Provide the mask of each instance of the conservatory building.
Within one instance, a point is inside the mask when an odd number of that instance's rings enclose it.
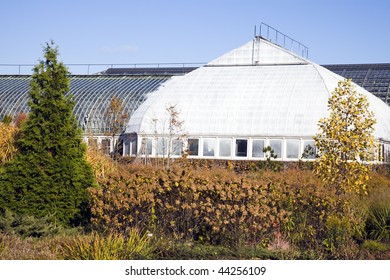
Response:
[[[184,151],[191,158],[242,160],[257,160],[265,158],[264,148],[270,146],[278,160],[293,161],[300,159],[305,150],[315,151],[313,136],[318,133],[318,120],[329,115],[327,104],[331,93],[344,78],[317,64],[257,35],[253,40],[227,53],[203,66],[182,76],[173,77],[161,85],[142,103],[131,117],[126,129],[124,139],[123,154],[130,156],[153,157],[180,156]],[[356,84],[356,90],[366,95],[377,120],[374,136],[381,144],[381,154],[384,161],[390,161],[390,108],[387,104]],[[167,107],[174,108],[177,119],[172,123],[172,112],[168,112]],[[314,158],[314,153],[308,153],[307,158]]]

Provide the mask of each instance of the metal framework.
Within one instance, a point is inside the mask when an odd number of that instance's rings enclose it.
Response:
[[[390,106],[390,63],[384,63],[382,64],[350,64],[328,65],[324,65],[324,67],[346,78],[351,79],[357,84],[381,99]]]
[[[111,129],[105,121],[105,113],[112,97],[120,97],[123,101],[124,106],[123,113],[131,115],[136,108],[145,100],[147,94],[157,89],[161,84],[170,79],[172,75],[88,75],[82,76],[70,76],[70,91],[66,94],[72,94],[75,101],[74,112],[79,124],[84,130],[88,130],[95,134],[109,133]],[[6,115],[10,115],[14,116],[21,112],[29,112],[28,104],[31,76],[7,75],[0,77],[0,120]]]
[[[262,22],[259,28],[259,32],[257,35],[256,25],[255,28],[255,37],[260,37],[266,39],[271,42],[282,47],[295,53],[302,57],[307,59],[309,54],[309,48],[303,44],[295,40],[267,24]]]
[[[74,110],[80,126],[85,130],[88,128],[95,134],[101,134],[109,132],[110,128],[104,120],[104,115],[110,100],[113,96],[122,98],[124,105],[124,113],[132,114],[145,99],[147,94],[154,91],[163,83],[175,75],[183,75],[196,69],[196,66],[176,67],[144,67],[140,65],[133,65],[137,67],[121,68],[110,68],[97,75],[70,75],[70,90],[76,102]],[[365,64],[323,65],[328,69],[346,78],[350,78],[356,83],[383,100],[390,106],[390,63],[386,64]],[[29,86],[31,79],[31,75],[0,75],[0,120],[6,115],[10,115],[14,116],[21,112],[28,112]]]

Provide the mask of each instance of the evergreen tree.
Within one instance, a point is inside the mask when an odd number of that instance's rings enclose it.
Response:
[[[69,89],[68,69],[57,60],[58,50],[51,41],[44,49],[44,59],[35,66],[30,87],[30,98],[29,105],[31,110],[27,121],[22,127],[21,135],[18,143],[19,153],[10,163],[5,166],[5,170],[0,179],[0,209],[4,211],[7,208],[19,214],[25,214],[43,217],[53,213],[57,221],[66,224],[79,223],[87,204],[87,193],[86,189],[94,184],[94,179],[92,171],[85,158],[86,147],[82,140],[82,133],[73,114],[74,101],[71,96],[64,96]]]

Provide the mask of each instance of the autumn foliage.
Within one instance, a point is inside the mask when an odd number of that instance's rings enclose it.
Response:
[[[366,96],[356,91],[355,87],[351,80],[343,80],[338,83],[338,87],[333,91],[328,101],[329,117],[321,119],[318,124],[320,132],[314,138],[316,142],[315,144],[319,152],[319,156],[314,167],[315,173],[330,187],[335,189],[339,195],[352,192],[367,194],[367,188],[366,184],[369,178],[369,169],[366,163],[375,160],[376,148],[373,132],[376,121],[374,114],[369,108],[369,103]]]
[[[224,169],[207,170],[203,168],[198,169],[184,165],[165,170],[142,166],[134,166],[100,179],[98,188],[91,188],[92,201],[92,223],[96,230],[124,232],[129,228],[135,227],[144,229],[158,236],[173,236],[178,239],[187,240],[201,240],[209,243],[236,246],[240,244],[263,244],[267,247],[271,242],[278,243],[283,239],[302,247],[313,247],[326,237],[326,219],[333,214],[334,193],[322,187],[321,183],[307,171],[307,176],[310,180],[302,181],[300,174],[293,170],[283,174],[268,172],[255,178]]]
[[[15,154],[17,150],[16,143],[16,136],[19,132],[19,128],[16,126],[12,124],[6,124],[2,122],[0,122],[0,136],[1,134],[0,141],[0,164],[3,163],[7,162],[11,160]]]
[[[0,165],[10,161],[16,154],[18,150],[17,141],[20,136],[20,129],[22,125],[27,119],[27,115],[22,112],[14,118],[10,116],[5,116],[2,122],[0,122]]]

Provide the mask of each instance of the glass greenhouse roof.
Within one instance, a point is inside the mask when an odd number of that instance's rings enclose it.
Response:
[[[242,119],[236,127],[243,129],[250,126],[249,122],[257,122],[254,117],[263,114],[267,122],[277,123],[280,131],[280,122],[273,118],[285,116],[293,122],[285,121],[295,134],[306,127],[310,127],[310,123],[302,118],[303,112],[313,110],[317,103],[326,104],[326,97],[316,92],[318,88],[315,83],[331,92],[340,76],[353,79],[353,81],[390,105],[390,64],[370,64],[326,65],[322,67],[265,40],[256,38],[241,47],[233,50],[202,67],[185,66],[181,67],[148,67],[112,68],[95,75],[70,75],[70,90],[76,101],[74,110],[79,124],[85,131],[88,126],[94,133],[105,133],[111,131],[104,119],[104,114],[111,98],[118,95],[124,102],[124,113],[131,115],[145,100],[149,93],[157,91],[163,83],[169,90],[169,96],[160,98],[161,102],[176,104],[179,100],[185,104],[181,111],[193,118],[199,132],[209,126],[215,126],[209,131],[216,131],[218,123],[210,123],[208,117],[202,125],[202,114],[220,118],[219,126],[225,125],[226,129],[231,128],[233,114],[239,108],[246,112],[250,121]],[[6,115],[16,115],[21,112],[29,112],[28,106],[30,75],[0,75],[0,120]],[[290,90],[290,104],[278,103],[273,101],[282,96],[283,92]],[[272,134],[273,125],[267,129],[264,124],[262,128],[256,127],[257,133],[265,130]],[[322,114],[314,110],[313,120]],[[295,103],[299,103],[295,113],[291,111]],[[228,109],[231,113],[222,116],[223,109]],[[312,103],[308,102],[312,95],[317,96]],[[274,108],[271,113],[266,113],[269,106]],[[138,115],[133,118],[140,121],[142,117]],[[263,96],[263,100],[259,101],[256,96]],[[338,75],[328,72],[325,68],[329,69]],[[183,96],[183,91],[188,92],[188,96]],[[159,110],[165,110],[164,104]]]
[[[319,119],[328,116],[327,102],[331,93],[343,77],[321,66],[294,54],[266,40],[255,38],[254,40],[217,58],[206,65],[191,72],[184,76],[174,77],[147,99],[136,111],[133,115],[126,130],[127,133],[140,133],[153,135],[156,129],[162,133],[168,131],[166,106],[173,103],[181,111],[180,116],[184,122],[184,130],[187,135],[206,137],[216,136],[239,137],[310,137],[317,133]],[[377,119],[375,137],[390,140],[390,107],[370,93],[359,86],[357,90],[367,96]],[[158,119],[157,125],[152,121]]]
[[[123,100],[124,108],[123,113],[131,115],[136,108],[145,100],[147,94],[157,89],[163,83],[170,79],[171,75],[88,75],[84,76],[70,76],[70,90],[67,94],[71,93],[75,100],[74,112],[79,124],[84,130],[89,129],[94,133],[105,133],[110,131],[110,127],[107,126],[104,116],[110,101],[112,97],[119,97]],[[10,115],[14,116],[21,112],[29,112],[28,102],[31,76],[0,76],[0,77],[0,120],[6,115]]]
[[[324,67],[348,79],[352,79],[353,82],[364,88],[390,105],[390,63],[383,63],[381,64],[348,64],[328,65],[324,65]]]

